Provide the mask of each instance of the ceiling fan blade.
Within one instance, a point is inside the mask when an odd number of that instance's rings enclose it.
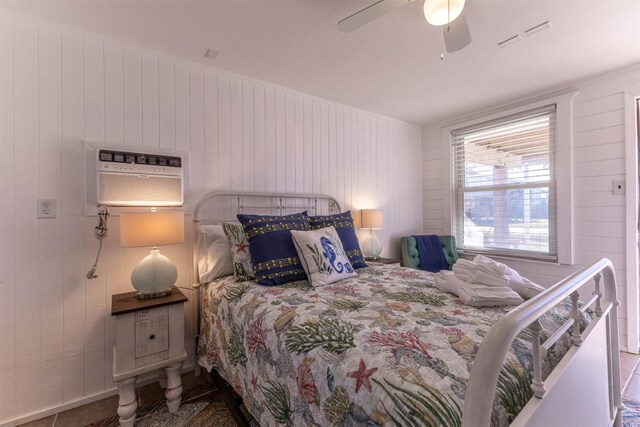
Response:
[[[397,7],[410,3],[415,0],[378,0],[378,1],[338,22],[338,28],[343,32],[349,33],[361,27]]]
[[[458,18],[457,18],[449,24],[443,26],[443,33],[444,41],[447,52],[451,53],[460,50],[471,43],[471,37],[464,10],[463,11]]]

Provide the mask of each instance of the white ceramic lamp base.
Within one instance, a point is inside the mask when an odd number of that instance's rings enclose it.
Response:
[[[370,233],[365,239],[362,246],[362,250],[366,258],[379,259],[382,250],[382,246],[379,240],[375,235],[372,229]]]
[[[176,282],[178,273],[176,267],[170,259],[160,253],[159,249],[153,248],[147,256],[136,266],[131,275],[131,281],[133,286],[138,292],[138,298],[150,298],[162,296],[170,294],[172,286]]]

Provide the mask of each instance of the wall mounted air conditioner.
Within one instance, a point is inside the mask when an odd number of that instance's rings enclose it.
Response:
[[[86,180],[85,191],[87,198],[87,215],[96,215],[98,204],[116,208],[116,213],[142,207],[169,208],[182,207],[185,203],[184,192],[187,160],[188,154],[174,150],[155,149],[151,150],[129,150],[120,145],[116,148],[103,146],[85,142],[85,164]]]

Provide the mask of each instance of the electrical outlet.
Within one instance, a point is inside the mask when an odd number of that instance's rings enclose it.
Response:
[[[56,199],[43,199],[37,199],[37,217],[40,219],[47,219],[56,218]]]

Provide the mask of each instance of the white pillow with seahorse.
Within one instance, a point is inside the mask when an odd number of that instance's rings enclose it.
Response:
[[[291,230],[295,247],[309,281],[312,286],[321,286],[339,281],[346,278],[352,277],[357,275],[349,261],[335,228],[332,226],[321,229],[306,231]]]

